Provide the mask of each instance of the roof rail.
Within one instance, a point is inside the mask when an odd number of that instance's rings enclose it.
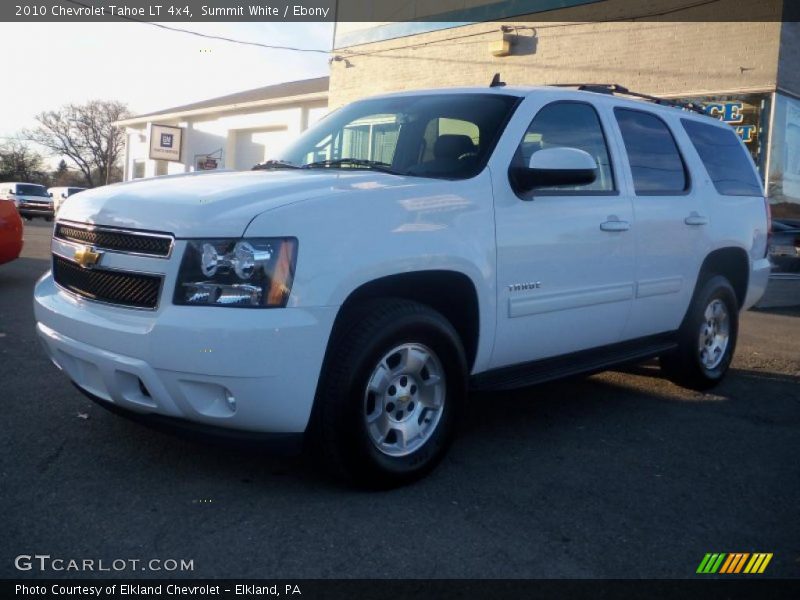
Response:
[[[646,100],[661,105],[679,108],[699,113],[705,115],[707,114],[703,106],[696,103],[675,101],[637,92],[631,91],[624,87],[618,84],[600,83],[573,83],[571,84],[550,84],[554,87],[574,87],[581,91],[586,91],[611,95],[620,95],[629,96]]]

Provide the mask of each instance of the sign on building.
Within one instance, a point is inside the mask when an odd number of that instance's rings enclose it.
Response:
[[[182,128],[173,126],[159,125],[151,124],[150,141],[149,158],[155,160],[162,160],[180,162],[181,156],[182,132]]]

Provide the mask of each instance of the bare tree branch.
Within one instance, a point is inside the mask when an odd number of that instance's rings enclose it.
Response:
[[[20,141],[16,140],[11,140],[0,146],[0,181],[40,182],[46,179],[41,155],[37,153]]]
[[[108,180],[110,172],[116,164],[124,144],[124,130],[113,125],[114,122],[131,116],[126,105],[116,101],[93,100],[83,104],[69,104],[56,111],[46,111],[39,114],[36,118],[39,124],[36,128],[24,131],[24,135],[29,139],[49,149],[52,153],[64,156],[71,160],[81,172],[89,187],[105,184]]]

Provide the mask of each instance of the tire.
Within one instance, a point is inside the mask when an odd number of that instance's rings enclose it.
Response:
[[[662,370],[673,382],[684,387],[700,391],[707,390],[715,386],[723,379],[729,368],[734,354],[737,339],[739,307],[735,292],[726,277],[716,275],[709,278],[696,292],[678,333],[678,346],[677,350],[660,358]]]
[[[329,347],[315,402],[314,434],[323,459],[331,473],[356,486],[377,489],[387,489],[412,482],[429,473],[443,457],[452,441],[457,416],[467,390],[467,366],[462,344],[452,325],[439,313],[424,305],[402,299],[385,299],[366,303],[342,316],[343,321],[337,325]]]

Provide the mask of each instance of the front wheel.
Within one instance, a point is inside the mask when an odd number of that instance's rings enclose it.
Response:
[[[332,339],[323,376],[318,390],[316,411],[324,458],[335,473],[358,485],[376,488],[392,487],[413,481],[429,472],[443,457],[453,437],[455,418],[466,391],[466,362],[460,339],[451,324],[440,314],[427,306],[404,300],[387,299],[366,304],[348,314]]]
[[[738,302],[734,291],[728,280],[721,276],[713,276],[696,293],[679,332],[678,339],[678,350],[660,358],[662,368],[670,379],[682,386],[698,390],[707,390],[718,384],[727,372],[733,357],[738,333]]]

